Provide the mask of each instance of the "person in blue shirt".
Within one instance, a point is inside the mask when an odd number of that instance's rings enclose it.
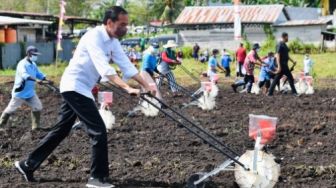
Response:
[[[224,71],[224,70],[217,61],[217,56],[219,53],[218,49],[213,49],[212,54],[213,55],[209,58],[208,65],[208,70],[207,75],[211,81],[212,79],[213,81],[213,77],[216,73],[217,75],[217,67],[222,70]]]
[[[36,64],[37,59],[40,54],[37,49],[37,48],[33,46],[29,46],[26,50],[26,57],[19,62],[16,69],[16,73],[14,85],[12,92],[12,97],[8,105],[3,112],[0,118],[0,127],[4,126],[7,122],[11,114],[12,114],[24,103],[31,107],[32,111],[31,113],[32,123],[32,130],[37,130],[40,126],[40,113],[42,109],[42,104],[35,92],[35,84],[36,82],[40,83],[44,82],[51,83],[53,82],[46,80],[46,76],[39,70]]]
[[[226,77],[230,77],[230,64],[232,61],[232,60],[229,53],[225,50],[227,49],[223,49],[223,54],[221,60],[221,64],[223,68],[224,66],[225,71],[225,75]]]
[[[273,52],[269,52],[267,57],[263,60],[265,64],[261,67],[259,78],[259,82],[258,84],[261,89],[265,84],[265,88],[264,92],[265,94],[267,93],[271,83],[270,80],[273,74],[275,74],[276,68],[276,64],[274,54]]]
[[[155,43],[154,43],[145,51],[144,52],[142,63],[142,71],[145,71],[153,77],[154,76],[154,72],[159,73],[157,67],[158,56],[157,55],[159,52],[158,47],[159,49],[159,45]]]

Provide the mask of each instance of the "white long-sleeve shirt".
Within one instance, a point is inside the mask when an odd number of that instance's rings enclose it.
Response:
[[[109,65],[110,60],[117,64],[123,73],[125,79],[128,79],[136,75],[138,71],[126,55],[122,48],[118,39],[110,38],[104,26],[98,26],[93,29],[89,30],[80,40],[73,57],[64,72],[60,84],[60,89],[61,93],[69,91],[74,91],[94,100],[91,90],[97,82],[100,77],[105,78],[109,75],[116,75],[115,69]]]

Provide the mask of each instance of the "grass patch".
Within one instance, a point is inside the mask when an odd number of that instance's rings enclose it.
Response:
[[[321,54],[314,54],[310,55],[310,56],[314,63],[313,70],[316,79],[332,79],[336,78],[336,53],[325,53]],[[57,66],[53,65],[39,65],[40,70],[44,73],[49,77],[52,77],[56,79],[55,81],[59,80],[67,65],[67,63],[58,63]],[[192,72],[194,76],[199,77],[201,72],[207,71],[207,63],[203,64],[199,62],[195,62],[192,58],[188,58],[183,60],[183,66],[187,68],[191,72]],[[174,71],[177,78],[183,85],[194,84],[197,83],[192,80],[190,76],[185,73],[182,69],[177,67]],[[292,54],[291,57],[298,62],[298,63],[295,69],[294,74],[299,74],[303,69],[303,61],[304,55]],[[0,75],[8,78],[12,77],[12,80],[15,74],[15,70],[11,69],[7,69],[5,70],[0,70]],[[231,76],[235,77],[235,65],[233,62],[231,65]],[[224,73],[220,73],[220,77],[224,77]],[[258,68],[256,71],[256,75],[258,75]],[[220,58],[218,58],[218,59],[220,63]],[[1,80],[5,80],[2,77]],[[260,55],[265,55],[264,53]]]

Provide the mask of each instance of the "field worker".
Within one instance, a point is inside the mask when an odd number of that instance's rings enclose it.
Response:
[[[244,77],[244,75],[242,71],[243,70],[243,66],[246,56],[246,49],[244,48],[244,44],[242,43],[240,43],[240,45],[236,52],[236,56],[235,57],[237,65],[237,71],[236,69],[237,75],[235,76],[240,77]]]
[[[36,82],[40,83],[45,82],[51,83],[51,81],[46,80],[46,76],[39,70],[36,64],[38,57],[39,53],[37,48],[33,46],[28,46],[26,50],[26,57],[19,62],[17,66],[15,79],[14,86],[12,92],[12,97],[8,105],[3,112],[0,118],[0,127],[3,127],[7,122],[11,114],[12,114],[24,103],[31,107],[32,129],[33,130],[40,128],[40,116],[42,108],[41,102],[35,92],[35,84]]]
[[[114,6],[106,10],[103,20],[103,25],[97,26],[83,35],[79,42],[73,57],[63,74],[60,83],[60,90],[63,100],[59,119],[50,132],[42,139],[38,145],[25,159],[15,162],[15,166],[18,170],[28,182],[35,181],[33,174],[43,162],[69,133],[77,118],[84,124],[87,133],[91,140],[92,150],[90,177],[85,187],[115,187],[109,181],[109,168],[108,159],[107,136],[106,129],[103,121],[94,102],[94,98],[91,92],[97,81],[101,77],[108,80],[133,95],[138,95],[140,90],[132,88],[121,79],[117,74],[114,68],[109,65],[110,60],[117,64],[123,73],[124,79],[131,78],[144,87],[146,91],[154,93],[146,82],[139,76],[138,71],[126,55],[123,50],[118,39],[127,34],[128,16],[127,11],[118,6]]]
[[[304,61],[304,72],[305,76],[309,76],[311,72],[313,64],[313,61],[310,59],[309,54],[305,54]]]
[[[221,60],[221,64],[222,66],[225,70],[225,75],[226,77],[230,77],[231,70],[230,69],[230,64],[232,61],[232,60],[229,53],[225,50],[227,49],[223,49],[223,54]]]
[[[154,72],[157,72],[158,74],[157,65],[157,56],[159,52],[159,45],[156,43],[152,43],[154,44],[150,45],[148,49],[144,51],[144,54],[142,60],[142,71],[145,71],[153,77],[154,76]]]
[[[276,85],[284,75],[286,76],[289,82],[292,92],[295,96],[299,96],[298,95],[294,85],[294,79],[289,68],[288,63],[289,59],[295,66],[296,62],[290,58],[289,53],[289,49],[286,44],[288,41],[288,34],[284,32],[283,34],[282,32],[282,40],[277,44],[276,51],[276,57],[275,55],[277,65],[277,69],[276,73],[277,73],[274,78],[270,87],[268,95],[272,96]]]
[[[244,82],[240,82],[235,84],[232,84],[233,91],[236,92],[238,86],[246,85],[247,89],[247,93],[251,93],[252,86],[254,82],[254,73],[255,65],[259,65],[260,66],[262,65],[262,61],[259,56],[258,53],[260,49],[260,45],[257,43],[256,42],[253,46],[252,50],[248,53],[245,59],[244,66],[245,71],[246,69],[246,74],[244,77]]]
[[[196,42],[195,45],[193,47],[193,53],[192,54],[195,61],[198,61],[199,59],[199,55],[200,47]]]
[[[273,52],[269,52],[268,55],[263,61],[265,64],[262,65],[261,68],[259,76],[259,84],[258,82],[259,88],[263,88],[264,85],[266,89],[264,91],[265,95],[267,93],[270,86],[270,80],[273,74],[274,76],[276,69],[276,65],[275,61],[274,54]]]
[[[219,50],[217,49],[213,49],[212,52],[212,54],[210,58],[209,57],[208,66],[208,70],[207,75],[211,81],[212,80],[213,80],[214,75],[218,74],[217,73],[217,67],[222,70],[225,71],[220,65],[217,61],[217,57],[219,53]]]
[[[158,82],[158,88],[160,88],[162,84],[163,79],[167,78],[170,88],[173,93],[173,96],[179,96],[177,84],[173,73],[172,70],[177,65],[181,64],[181,61],[178,59],[174,50],[177,46],[177,45],[174,40],[169,40],[168,39],[167,44],[163,45],[164,50],[161,54],[161,60],[157,68],[162,75],[159,77]]]

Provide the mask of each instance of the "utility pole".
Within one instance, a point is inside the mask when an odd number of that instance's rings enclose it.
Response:
[[[49,10],[50,2],[51,1],[47,0],[47,6],[46,13],[49,14]]]
[[[234,24],[234,36],[235,40],[240,40],[242,39],[241,34],[241,24],[240,9],[239,4],[240,6],[240,0],[234,0],[234,19],[235,17]]]

